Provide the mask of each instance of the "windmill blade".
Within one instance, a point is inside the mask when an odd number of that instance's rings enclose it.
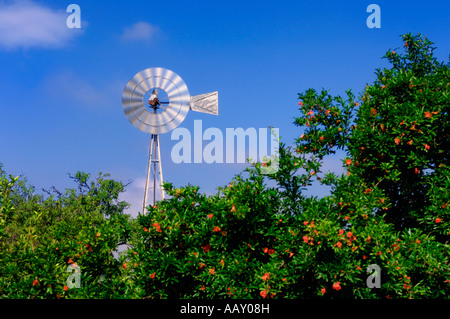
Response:
[[[190,102],[190,106],[191,110],[199,112],[211,114],[216,115],[218,115],[218,93],[217,91],[215,92],[208,93],[192,96],[191,97]]]
[[[136,127],[145,132],[153,134],[163,134],[177,127],[185,118],[189,110],[190,96],[188,89],[183,80],[176,74],[169,70],[161,68],[149,68],[138,73],[134,76],[130,80],[125,87],[122,98],[122,103],[124,112],[130,122]],[[143,96],[153,88],[153,90],[149,99],[149,102],[157,100],[159,104],[168,104],[162,112],[156,114],[150,111],[144,106]],[[159,102],[158,97],[158,89],[165,91],[168,95],[169,102]]]

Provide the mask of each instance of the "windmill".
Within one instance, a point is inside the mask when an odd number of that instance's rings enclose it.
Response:
[[[163,178],[160,151],[159,134],[167,133],[177,127],[185,118],[189,110],[216,115],[218,115],[218,91],[214,92],[192,96],[190,96],[188,89],[181,77],[169,70],[162,68],[149,68],[137,73],[132,77],[126,85],[123,92],[122,101],[123,110],[126,116],[131,123],[142,131],[151,134],[149,156],[147,168],[147,176],[143,204],[143,214],[145,214],[145,208],[148,202],[148,191],[150,183],[151,171],[153,166],[153,205],[155,205],[156,199],[156,172],[158,169],[160,196],[164,201]]]

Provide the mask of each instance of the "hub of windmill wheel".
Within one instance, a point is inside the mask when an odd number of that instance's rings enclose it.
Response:
[[[158,109],[160,104],[159,101],[159,99],[157,98],[153,98],[155,99],[149,100],[149,104],[156,114],[156,109]]]
[[[164,90],[159,88],[157,90],[156,88],[150,90],[144,95],[143,100],[144,104],[149,110],[152,109],[155,114],[163,112],[168,105],[169,103],[169,99],[167,94]]]

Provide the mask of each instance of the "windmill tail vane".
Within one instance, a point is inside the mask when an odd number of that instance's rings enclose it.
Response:
[[[181,124],[185,118],[189,110],[215,115],[218,115],[218,91],[192,96],[191,97],[185,83],[177,74],[169,70],[161,68],[149,68],[135,74],[125,86],[122,97],[122,104],[123,110],[128,120],[136,127],[142,131],[151,134],[149,155],[147,167],[147,175],[146,184],[144,192],[143,209],[143,215],[148,204],[149,187],[152,184],[150,179],[153,175],[153,206],[156,202],[156,171],[158,170],[159,187],[161,200],[165,199],[163,185],[162,162],[160,154],[160,149],[159,134],[166,133],[174,129]],[[168,102],[159,101],[159,90],[165,91],[168,97]],[[157,113],[160,104],[165,104],[168,106],[160,110],[161,112]],[[151,91],[148,101],[144,101],[145,96]],[[154,111],[149,111],[150,107]]]
[[[211,114],[216,115],[218,115],[218,93],[217,91],[215,92],[197,95],[191,97],[190,106],[191,110],[194,111]]]

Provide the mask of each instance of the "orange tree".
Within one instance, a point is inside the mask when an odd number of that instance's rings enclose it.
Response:
[[[122,256],[123,274],[128,280],[127,296],[143,298],[224,298],[440,298],[449,294],[449,239],[448,108],[449,67],[434,60],[430,42],[422,36],[403,35],[405,54],[389,50],[385,57],[392,63],[391,69],[377,70],[377,81],[366,88],[358,100],[350,90],[345,98],[331,96],[326,90],[319,93],[311,89],[299,94],[300,115],[294,123],[306,130],[291,148],[281,143],[278,173],[268,176],[260,174],[260,164],[247,170],[247,177],[238,176],[215,196],[207,197],[198,193],[198,188],[190,186],[178,189],[166,183],[171,199],[149,208],[149,213],[138,218],[138,229],[128,255]],[[342,162],[347,171],[342,177],[330,172],[321,175],[323,158],[334,153],[338,148],[349,154]],[[331,195],[319,198],[305,196],[303,192],[316,179],[323,184],[332,186]],[[270,188],[264,182],[266,178],[276,182],[276,187]],[[367,272],[370,265],[378,267],[377,279],[372,270]]]
[[[124,187],[122,183],[107,179],[105,175],[100,174],[95,181],[89,181],[89,175],[80,172],[73,177],[79,189],[69,189],[63,194],[55,189],[55,194],[45,199],[26,184],[26,179],[7,178],[0,166],[0,179],[2,187],[0,194],[0,213],[2,225],[0,237],[0,298],[100,298],[119,297],[117,289],[121,285],[115,282],[121,266],[113,254],[121,243],[126,243],[130,228],[129,216],[122,213],[126,204],[117,200]],[[79,274],[80,286],[74,288],[75,278]]]
[[[366,88],[362,97],[363,103],[358,112],[358,120],[349,144],[349,152],[354,162],[349,171],[361,176],[367,183],[376,183],[389,199],[391,205],[386,215],[386,220],[393,224],[398,231],[407,228],[419,228],[435,236],[441,242],[448,240],[449,221],[448,216],[449,163],[450,135],[449,107],[450,75],[448,66],[437,62],[433,55],[434,48],[429,40],[420,36],[413,36],[409,34],[403,36],[405,55],[395,50],[387,52],[386,57],[392,65],[391,69],[377,71],[377,79],[373,85]]]
[[[199,193],[197,187],[190,186],[176,190],[169,184],[164,185],[172,198],[153,207],[149,207],[149,213],[138,218],[140,225],[135,243],[127,261],[127,269],[123,271],[134,279],[130,292],[133,296],[155,298],[181,298],[186,297],[204,298],[232,296],[244,297],[258,297],[264,282],[262,276],[271,270],[264,268],[273,257],[280,230],[279,225],[283,218],[278,214],[279,200],[275,190],[266,189],[263,184],[263,177],[252,171],[248,179],[244,179],[239,176],[226,187],[222,188],[218,194],[208,197]]]
[[[404,53],[389,50],[385,56],[392,65],[391,69],[377,70],[377,78],[374,84],[366,87],[359,102],[349,90],[346,98],[330,96],[326,90],[318,93],[311,89],[299,95],[301,116],[295,120],[296,124],[306,128],[305,132],[297,141],[297,150],[284,162],[292,168],[292,163],[301,155],[301,160],[311,162],[310,166],[319,165],[324,156],[334,153],[336,149],[345,150],[348,155],[343,162],[348,174],[338,177],[331,173],[326,174],[321,182],[333,186],[332,195],[319,200],[311,199],[312,204],[328,203],[328,207],[304,205],[300,219],[310,223],[312,218],[315,222],[314,233],[309,229],[307,236],[323,243],[330,238],[330,225],[341,228],[341,239],[322,251],[325,265],[319,266],[321,259],[316,255],[316,277],[338,280],[343,290],[338,292],[363,297],[445,297],[449,289],[448,243],[449,235],[449,138],[449,66],[437,62],[433,55],[432,43],[420,35],[405,34],[402,38],[404,42]],[[381,268],[382,284],[380,289],[368,289],[358,281],[367,277],[365,271],[368,264],[376,264]],[[321,275],[322,269],[329,270]]]

